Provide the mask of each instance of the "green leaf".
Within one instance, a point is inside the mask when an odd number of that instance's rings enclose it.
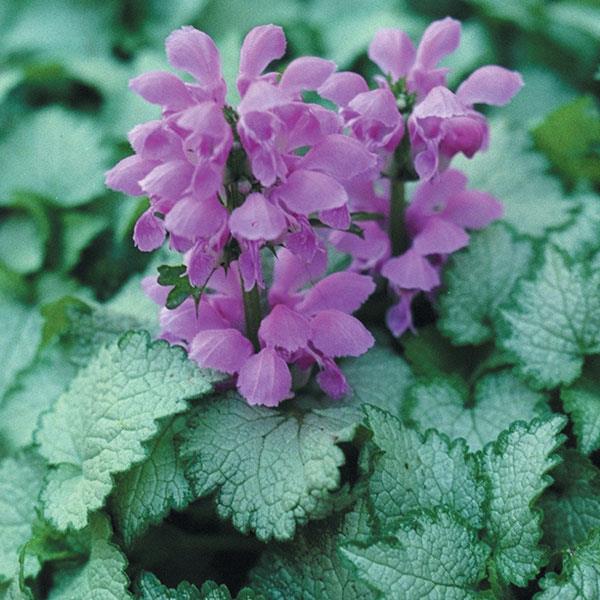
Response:
[[[401,342],[407,359],[416,372],[422,375],[431,377],[442,376],[453,376],[468,379],[475,368],[488,358],[486,350],[470,346],[460,347],[453,346],[447,338],[442,335],[436,326],[428,325],[418,330],[417,334],[407,333],[401,337]]]
[[[542,535],[540,524],[542,514],[531,506],[552,480],[545,474],[558,463],[559,459],[554,452],[564,439],[559,433],[567,420],[562,416],[554,416],[543,420],[533,420],[529,425],[519,422],[501,434],[496,442],[487,446],[481,455],[482,473],[485,478],[488,492],[488,516],[485,539],[492,548],[492,557],[498,574],[504,581],[524,587],[537,573],[546,560],[546,553],[538,546]]]
[[[599,364],[597,359],[585,368],[584,375],[569,387],[561,389],[561,398],[564,409],[569,414],[574,425],[574,431],[579,449],[583,454],[588,454],[600,448],[600,380],[597,369]]]
[[[2,336],[0,336],[0,357],[2,357],[2,367],[0,371],[0,402],[6,392],[13,384],[15,376],[32,362],[37,352],[41,340],[42,326],[41,316],[37,310],[12,302],[3,301],[0,297],[0,326],[2,330]]]
[[[18,455],[13,458],[7,458],[0,462],[0,529],[3,533],[0,537],[0,579],[11,579],[19,569],[19,553],[22,547],[30,538],[32,531],[32,525],[36,517],[36,510],[45,472],[45,462],[36,452],[29,450]],[[36,559],[28,558],[25,563],[25,574],[29,576],[36,574],[39,569],[39,564]]]
[[[87,3],[82,3],[71,0],[55,0],[50,4],[44,0],[24,0],[7,11],[6,20],[0,37],[2,53],[7,54],[13,52],[39,52],[47,61],[49,57],[62,58],[72,55],[87,56],[98,54],[109,54],[114,30],[111,24],[115,8],[110,4],[94,3],[92,11]]]
[[[364,411],[367,417],[366,425],[373,433],[372,441],[382,453],[375,461],[372,474],[369,481],[369,504],[382,532],[395,531],[404,517],[413,510],[432,509],[444,505],[460,516],[463,521],[475,529],[481,528],[484,518],[482,507],[485,499],[485,490],[482,482],[478,480],[478,464],[475,458],[468,454],[464,439],[452,443],[432,429],[422,436],[417,432],[402,425],[400,421],[389,413],[368,405]]]
[[[570,213],[578,206],[565,198],[559,181],[546,173],[547,163],[543,156],[531,150],[529,141],[522,128],[513,129],[502,120],[494,120],[491,124],[490,148],[487,152],[479,154],[472,159],[466,159],[463,155],[455,157],[453,165],[468,174],[470,187],[491,193],[504,204],[505,213],[503,220],[514,228],[517,232],[534,237],[543,237],[548,230],[563,226],[571,219]]]
[[[18,192],[32,193],[43,197],[54,204],[67,207],[83,204],[104,192],[103,173],[107,166],[107,152],[101,144],[100,133],[92,121],[83,119],[56,107],[51,107],[39,111],[15,127],[0,143],[0,171],[4,174],[0,181],[0,204]]]
[[[592,193],[585,193],[575,197],[579,205],[579,209],[572,223],[563,229],[550,233],[548,240],[575,260],[586,260],[594,252],[600,248],[600,197]]]
[[[517,281],[527,273],[532,257],[531,244],[526,240],[516,240],[503,225],[493,225],[482,232],[473,234],[468,248],[452,256],[446,268],[444,277],[446,288],[439,296],[440,313],[439,328],[456,344],[479,344],[493,337],[499,317],[499,307],[507,300]]]
[[[59,570],[55,577],[54,584],[48,596],[49,600],[124,600],[133,598],[128,591],[129,582],[125,570],[127,563],[125,557],[110,541],[111,532],[108,520],[103,514],[97,513],[90,517],[89,531],[90,541],[90,553],[87,561],[84,565]]]
[[[341,559],[337,550],[338,545],[354,540],[360,533],[360,528],[356,528],[356,523],[364,518],[364,513],[354,510],[344,517],[337,515],[325,523],[321,521],[310,523],[300,531],[291,543],[271,545],[262,556],[259,563],[251,573],[251,586],[272,600],[287,600],[293,598],[308,600],[367,600],[373,598],[372,592],[362,582],[358,581],[352,572]]]
[[[25,215],[15,214],[4,218],[0,224],[0,260],[12,270],[20,274],[28,274],[39,270],[43,265],[45,254],[44,240],[41,236],[33,219]]]
[[[540,581],[540,586],[543,591],[535,596],[535,600],[596,600],[600,595],[600,530],[595,530],[590,536],[588,540],[572,552],[565,553],[563,561],[563,568],[560,576],[552,573],[546,575]]]
[[[0,405],[0,445],[4,444],[7,450],[13,452],[32,444],[34,440],[33,436],[40,415],[51,407],[56,400],[64,391],[75,375],[76,369],[66,358],[60,348],[54,346],[43,350],[34,363],[18,374],[13,387],[8,391]]]
[[[62,220],[62,239],[61,268],[65,271],[69,271],[78,263],[81,252],[108,226],[108,221],[105,216],[96,214],[71,211],[64,214]]]
[[[144,460],[125,473],[117,475],[111,503],[117,527],[126,545],[130,545],[150,524],[160,522],[171,509],[182,509],[194,498],[185,476],[182,461],[175,451],[174,436],[183,429],[183,419],[172,419],[164,425],[160,431],[147,446],[148,455]]]
[[[563,80],[558,73],[534,64],[525,63],[523,66],[519,65],[519,71],[523,78],[525,85],[507,106],[499,107],[492,107],[492,114],[498,113],[515,125],[526,126],[537,125],[551,112],[578,95],[577,91]]]
[[[140,578],[138,585],[140,595],[138,600],[232,600],[232,597],[225,585],[219,585],[213,581],[205,582],[199,591],[196,586],[184,581],[179,584],[176,589],[168,588],[160,583],[160,581],[152,573],[144,572]],[[235,600],[264,600],[263,596],[254,592],[249,588],[243,588],[237,596]]]
[[[464,438],[472,452],[482,449],[486,444],[495,440],[500,433],[516,421],[530,422],[533,418],[545,416],[550,412],[545,396],[541,393],[534,391],[508,370],[485,375],[477,383],[471,399],[468,389],[458,381],[444,378],[420,382],[411,389],[406,418],[415,422],[421,431],[433,428],[445,434],[451,439]]]
[[[401,358],[387,349],[375,348],[363,357],[345,362],[343,370],[354,392],[342,401],[301,397],[276,409],[250,406],[236,393],[218,397],[197,406],[182,436],[181,452],[187,463],[187,473],[197,497],[216,492],[217,511],[222,518],[232,518],[234,526],[243,532],[253,530],[261,540],[275,539],[284,540],[292,538],[297,524],[302,524],[312,518],[325,516],[330,511],[340,484],[339,469],[344,462],[344,455],[337,443],[351,441],[362,419],[361,404],[368,402],[378,404],[398,414],[407,388],[412,379],[409,369]]]
[[[544,541],[556,550],[563,550],[574,547],[585,541],[590,531],[600,527],[600,471],[585,457],[574,450],[568,449],[563,452],[563,462],[551,473],[555,483],[540,497],[539,506],[544,515],[543,525],[544,533]]]
[[[42,313],[45,317],[44,332],[44,342],[48,343],[52,339],[58,338],[70,361],[78,367],[86,366],[102,347],[116,340],[124,333],[130,330],[139,330],[145,328],[145,323],[130,315],[123,314],[101,305],[88,304],[75,297],[66,296],[42,307]]]
[[[523,282],[515,295],[516,307],[502,311],[509,328],[509,335],[503,342],[504,348],[515,355],[520,372],[540,387],[551,388],[561,384],[570,384],[579,376],[585,355],[600,352],[600,271],[591,272],[585,265],[573,264],[558,251],[550,247],[546,251],[543,265],[533,280]]]
[[[556,168],[560,172],[570,181],[574,182],[581,178],[589,178],[595,181],[600,181],[600,154],[596,148],[600,142],[600,116],[594,100],[591,96],[582,96],[559,108],[548,116],[533,132],[534,139],[538,148],[545,153]]]
[[[441,508],[434,512],[424,512],[404,522],[394,535],[366,546],[349,544],[341,547],[341,552],[355,567],[360,578],[384,597],[397,598],[460,600],[480,597],[477,586],[484,577],[489,548],[477,538],[476,532],[454,515]]]
[[[49,474],[43,496],[46,517],[62,531],[68,527],[81,528],[86,525],[89,512],[101,507],[113,486],[112,476],[144,460],[147,452],[142,444],[152,439],[158,430],[156,420],[184,411],[188,400],[206,394],[213,389],[209,377],[188,360],[182,349],[173,347],[162,341],[150,343],[147,333],[130,333],[101,351],[74,379],[67,392],[60,397],[50,412],[43,415],[36,439],[40,446],[40,451],[54,468]]]

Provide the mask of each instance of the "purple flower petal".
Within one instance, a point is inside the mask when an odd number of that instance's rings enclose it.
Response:
[[[265,348],[257,354],[249,358],[242,367],[239,372],[237,386],[239,392],[247,401],[251,405],[277,406],[282,401],[293,396],[291,389],[291,374],[285,361],[277,355],[275,351],[269,348]]]
[[[277,304],[271,311],[262,321],[259,330],[259,338],[264,345],[272,348],[279,347],[291,353],[306,347],[308,343],[309,333],[309,324],[308,320],[297,312],[281,304]]]
[[[333,399],[339,399],[348,393],[350,389],[346,379],[343,373],[333,360],[325,359],[323,369],[316,375],[316,381],[323,391]]]
[[[165,332],[169,335],[170,339],[175,339],[190,343],[198,332],[207,329],[226,329],[230,326],[205,299],[202,298],[197,308],[193,298],[188,298],[180,305],[173,310],[165,308],[161,311],[159,319],[161,328],[161,332]]]
[[[369,46],[368,55],[371,60],[376,63],[383,73],[392,75],[393,82],[407,75],[415,60],[416,51],[412,42],[406,33],[398,29],[388,28],[378,30]]]
[[[302,91],[309,90],[315,90],[323,84],[335,70],[336,66],[334,62],[320,58],[308,56],[295,59],[287,66],[282,75],[279,84],[279,88],[294,96]]]
[[[205,286],[216,267],[216,259],[214,254],[206,252],[203,246],[197,243],[189,252],[186,256],[187,273],[190,283],[194,286],[200,288]]]
[[[473,72],[459,87],[456,94],[460,101],[470,106],[476,103],[482,103],[499,106],[506,105],[524,84],[522,77],[518,72],[509,70],[499,66],[489,65],[480,68]]]
[[[244,96],[251,80],[258,77],[272,61],[280,58],[284,55],[286,47],[286,39],[282,28],[274,25],[265,25],[253,28],[246,36],[243,42],[240,54],[240,61],[239,76],[237,84],[240,95]]]
[[[377,164],[377,157],[365,149],[363,144],[357,140],[340,134],[333,134],[326,137],[323,141],[312,148],[300,162],[299,168],[320,171],[342,181],[349,180],[358,175],[375,169]]]
[[[105,174],[105,182],[108,187],[114,190],[120,191],[133,196],[143,195],[144,191],[140,186],[140,181],[144,179],[149,173],[159,165],[157,161],[146,160],[136,155],[132,155],[122,160]]]
[[[175,160],[160,164],[156,167],[140,181],[140,186],[148,195],[166,199],[171,199],[175,200],[181,197],[186,190],[190,185],[192,176],[194,171],[193,167],[189,162],[182,160]]]
[[[177,135],[165,127],[164,122],[156,120],[141,124],[133,128],[128,134],[128,139],[130,144],[137,154],[142,158],[151,160],[166,161],[178,158],[183,158],[183,154],[181,140]]]
[[[346,230],[350,227],[351,221],[350,213],[348,207],[345,205],[341,207],[320,211],[318,215],[321,222],[334,229]]]
[[[200,331],[193,339],[190,346],[189,357],[203,367],[231,374],[237,373],[252,355],[254,350],[250,341],[237,330],[229,328],[229,329],[212,329]]]
[[[411,291],[402,291],[399,302],[389,309],[386,314],[386,324],[394,336],[398,337],[408,330],[415,332],[412,318],[411,307],[412,301],[416,293]]]
[[[491,195],[485,192],[474,190],[465,190],[460,193],[450,198],[445,209],[442,214],[444,218],[451,221],[459,226],[474,229],[482,229],[492,222],[501,218],[504,211],[502,203]]]
[[[239,269],[243,284],[244,290],[247,292],[252,290],[256,285],[264,289],[265,286],[260,255],[260,248],[258,242],[241,242],[242,251],[239,257],[238,262]]]
[[[413,241],[413,249],[419,254],[423,256],[434,254],[449,254],[459,249],[468,245],[469,237],[462,227],[438,217],[431,217],[427,222],[423,230],[417,234]]]
[[[231,232],[236,238],[254,241],[268,241],[275,240],[283,234],[287,227],[286,219],[282,210],[270,202],[261,193],[252,193],[245,200],[242,205],[233,211],[229,219],[229,227]]]
[[[201,200],[195,197],[188,196],[178,201],[165,217],[165,227],[169,232],[193,242],[198,239],[207,239],[217,234],[225,222],[228,214],[224,206],[219,202],[215,196]]]
[[[337,310],[324,310],[316,314],[311,320],[310,324],[311,334],[310,338],[313,345],[327,357],[359,356],[365,353],[374,343],[374,338],[359,320],[352,316]]]
[[[355,73],[346,70],[345,72],[333,73],[323,84],[317,91],[322,98],[329,100],[340,106],[345,106],[359,93],[367,92],[369,88],[363,77]]]
[[[221,69],[219,53],[217,48],[210,36],[190,26],[184,26],[170,34],[165,42],[168,60],[173,67],[187,72],[194,76],[201,85],[210,86],[221,81]]]
[[[387,278],[392,284],[401,289],[429,291],[438,286],[440,282],[439,275],[435,269],[426,258],[419,254],[414,249],[410,249],[402,255],[391,258],[384,265],[381,271],[383,276]]]
[[[147,209],[138,219],[134,227],[133,237],[136,247],[143,252],[149,252],[157,249],[163,244],[165,237],[165,229],[163,221],[155,217],[152,209]]]
[[[375,290],[375,284],[370,276],[344,271],[329,275],[315,284],[306,294],[303,300],[298,306],[298,311],[310,316],[322,310],[333,309],[347,313],[351,313],[357,310]]]
[[[285,204],[288,209],[297,214],[306,215],[323,210],[337,208],[345,205],[349,199],[344,187],[332,177],[326,174],[308,170],[301,169],[292,173],[286,182],[277,188],[274,192]]]
[[[419,68],[428,69],[434,68],[442,58],[455,51],[460,42],[461,26],[460,22],[448,17],[430,24],[425,31],[417,49],[415,63]]]
[[[321,276],[327,268],[327,256],[326,252],[323,248],[319,248],[315,253],[312,261],[307,263],[285,248],[281,248],[277,253],[274,265],[274,270],[273,283],[269,292],[269,300],[272,305],[282,302],[289,298],[301,287],[312,280]]]
[[[441,119],[446,119],[457,116],[464,116],[469,114],[468,108],[457,98],[455,94],[443,86],[437,86],[431,90],[423,100],[415,108],[411,116],[417,119],[426,119],[430,117],[437,117]]]
[[[153,104],[157,104],[168,110],[175,111],[181,110],[193,104],[194,101],[185,84],[180,78],[173,74],[165,71],[150,71],[130,80],[129,84],[129,88],[148,102]]]

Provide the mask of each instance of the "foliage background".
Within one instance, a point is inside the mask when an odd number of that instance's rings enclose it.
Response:
[[[334,59],[340,68],[351,68],[370,76],[374,71],[364,52],[375,30],[383,26],[401,27],[416,39],[431,20],[448,15],[463,20],[463,42],[446,64],[452,67],[451,88],[479,65],[495,63],[521,71],[527,85],[496,122],[499,144],[486,166],[472,172],[473,180],[505,192],[508,222],[522,233],[543,238],[549,229],[560,230],[582,206],[564,208],[561,198],[590,192],[600,184],[600,128],[593,98],[600,90],[600,3],[596,0],[464,0],[374,0],[367,2],[359,0],[185,0],[166,2],[159,0],[13,0],[0,3],[0,296],[4,305],[50,314],[49,323],[56,324],[61,312],[49,313],[46,307],[66,295],[111,306],[126,315],[153,322],[155,309],[138,291],[141,275],[154,270],[154,259],[135,250],[131,238],[133,224],[147,203],[105,190],[102,173],[129,152],[125,135],[135,124],[156,117],[158,112],[128,91],[127,80],[147,70],[167,68],[162,45],[168,32],[190,23],[212,35],[221,51],[227,82],[234,82],[240,43],[252,25],[272,22],[284,26],[290,44],[283,63],[301,54],[317,54]],[[210,501],[199,501],[183,512],[173,512],[162,526],[151,529],[128,555],[134,571],[150,569],[165,583],[174,584],[183,579],[198,583],[211,578],[238,590],[264,547],[216,518]],[[35,353],[38,333],[25,330],[13,342]],[[586,235],[592,240],[600,238],[600,212],[592,212]],[[0,398],[12,385],[12,376],[18,371],[6,366],[0,380]],[[424,305],[417,319],[421,325],[432,320],[432,309]],[[519,204],[531,172],[537,177],[524,204]],[[13,441],[0,436],[0,455],[10,455]],[[349,466],[343,478],[352,481],[352,447],[346,449]],[[522,177],[511,189],[511,173],[521,173]],[[523,175],[524,155],[534,164]]]

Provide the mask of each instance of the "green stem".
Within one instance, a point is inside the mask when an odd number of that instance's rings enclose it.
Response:
[[[260,293],[258,286],[256,285],[249,291],[245,291],[242,281],[243,298],[244,304],[244,311],[246,330],[246,337],[250,340],[253,345],[255,350],[258,352],[260,348],[258,337],[258,331],[260,326],[261,320]]]
[[[409,242],[406,230],[405,218],[406,202],[404,181],[400,179],[394,169],[391,181],[390,215],[389,222],[389,232],[391,244],[392,255],[397,256],[403,253],[409,246]]]

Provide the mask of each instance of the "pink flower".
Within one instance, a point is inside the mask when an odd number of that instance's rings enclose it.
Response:
[[[461,152],[470,158],[478,151],[487,149],[489,135],[487,121],[483,115],[472,108],[474,103],[483,103],[495,105],[505,105],[519,90],[523,84],[521,76],[517,73],[495,66],[486,66],[477,70],[459,86],[456,95],[443,86],[434,87],[415,108],[408,120],[408,125],[415,168],[421,179],[429,179],[447,166],[454,155]]]
[[[420,100],[435,86],[445,85],[448,69],[436,67],[441,59],[450,54],[458,47],[460,40],[461,26],[459,21],[448,17],[430,24],[425,31],[419,44],[417,50],[406,33],[398,29],[382,29],[377,32],[369,47],[369,58],[378,65],[383,72],[391,77],[393,83],[405,78],[408,92],[415,93]]]
[[[307,289],[306,284],[323,274],[326,264],[319,258],[311,267],[286,250],[282,248],[277,255],[273,286],[269,292],[270,311],[261,322],[259,333],[260,347],[256,351],[244,334],[243,302],[239,282],[239,266],[234,261],[226,274],[222,268],[210,280],[210,291],[202,295],[197,308],[191,298],[172,311],[162,307],[160,315],[161,337],[188,349],[190,358],[203,367],[214,369],[237,376],[237,388],[250,404],[273,406],[292,396],[290,364],[306,372],[316,365],[319,370],[317,381],[325,392],[333,398],[338,398],[348,392],[348,385],[334,359],[345,356],[359,356],[368,350],[374,341],[370,333],[351,313],[358,309],[375,288],[370,277],[348,272],[341,272],[326,276]],[[148,278],[143,282],[146,293],[161,306],[165,301],[165,288],[157,285],[155,279]],[[322,248],[318,256],[325,257]]]
[[[130,132],[129,141],[136,154],[123,160],[107,173],[106,185],[132,195],[148,195],[151,207],[141,216],[134,230],[134,241],[142,251],[151,251],[161,246],[168,234],[171,248],[184,254],[191,284],[202,288],[222,261],[233,237],[241,249],[239,269],[246,289],[264,285],[259,252],[265,244],[285,245],[308,261],[313,259],[318,239],[310,220],[315,217],[331,228],[346,230],[350,224],[346,184],[356,175],[367,179],[377,174],[377,160],[362,143],[341,134],[342,122],[338,114],[317,104],[302,102],[302,92],[320,87],[333,75],[335,63],[315,57],[305,57],[292,61],[282,74],[266,71],[271,62],[283,56],[286,43],[282,28],[269,24],[255,28],[247,35],[241,48],[238,88],[242,97],[237,113],[224,105],[225,91],[218,50],[209,36],[189,26],[171,33],[165,44],[170,64],[191,74],[196,81],[190,84],[167,72],[151,72],[135,78],[129,86],[148,101],[163,106],[163,119],[139,125]]]
[[[411,247],[402,255],[388,259],[381,269],[382,275],[387,278],[392,288],[400,298],[400,302],[388,311],[387,324],[395,335],[400,335],[406,328],[413,328],[409,305],[418,291],[431,292],[440,285],[440,269],[448,255],[467,245],[469,237],[465,229],[481,229],[503,216],[502,204],[492,196],[484,192],[466,189],[467,177],[460,171],[449,169],[433,180],[420,183],[415,190],[412,201],[406,212],[407,229],[412,241]]]

